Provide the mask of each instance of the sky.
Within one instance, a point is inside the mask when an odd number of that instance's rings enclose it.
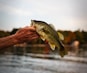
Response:
[[[73,31],[78,30],[83,30],[87,31],[87,0],[0,0],[0,29],[3,30],[12,30],[14,28],[21,28],[26,26],[30,26],[31,20],[37,20],[44,21],[50,24],[53,24],[56,29],[59,30],[69,30]]]

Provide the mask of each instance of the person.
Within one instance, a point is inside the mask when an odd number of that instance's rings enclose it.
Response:
[[[33,41],[33,40],[38,38],[39,36],[35,30],[36,29],[32,26],[29,26],[22,28],[18,30],[15,34],[5,37],[0,38],[0,49],[5,48],[7,48],[16,44],[25,43],[23,42],[28,42],[29,40],[29,42]]]

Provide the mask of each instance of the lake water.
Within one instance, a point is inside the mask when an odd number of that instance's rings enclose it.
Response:
[[[23,56],[9,55],[1,55],[0,58],[0,73],[87,73],[87,63],[76,62],[70,61],[58,60],[44,59],[38,58],[34,58],[27,56]]]

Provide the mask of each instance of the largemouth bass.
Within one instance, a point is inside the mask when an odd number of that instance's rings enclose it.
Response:
[[[52,50],[56,50],[54,49],[57,48],[60,56],[62,57],[67,54],[67,51],[66,51],[64,46],[61,40],[60,32],[59,35],[56,30],[51,26],[47,23],[42,21],[32,20],[31,21],[31,26],[34,26],[36,30],[36,31],[40,36],[43,41],[47,40],[45,41],[47,41],[49,45]]]

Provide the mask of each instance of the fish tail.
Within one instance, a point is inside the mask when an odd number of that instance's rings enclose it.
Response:
[[[67,54],[67,51],[63,45],[61,45],[59,50],[59,54],[61,57],[65,57],[63,56]]]

